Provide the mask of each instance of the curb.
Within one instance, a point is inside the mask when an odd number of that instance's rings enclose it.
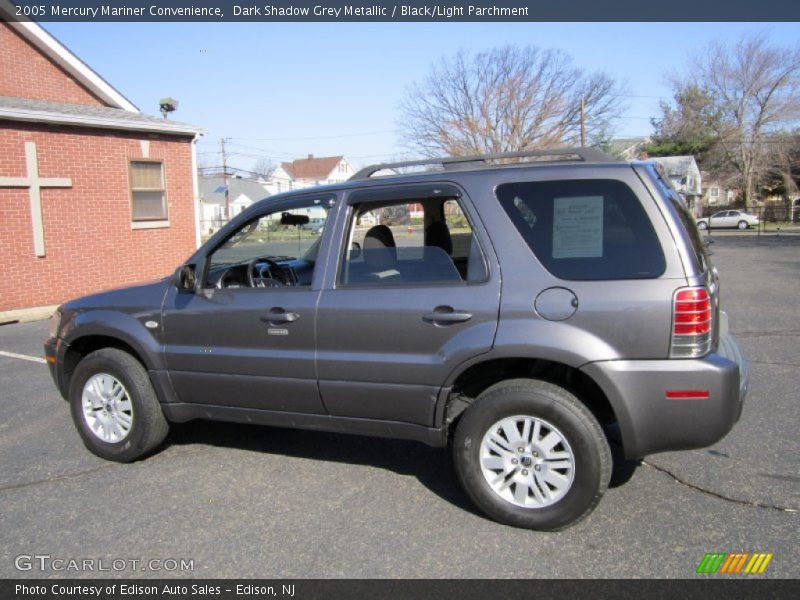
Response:
[[[46,306],[34,307],[0,312],[0,326],[20,322],[28,322],[46,320],[54,313],[59,305],[48,305]]]

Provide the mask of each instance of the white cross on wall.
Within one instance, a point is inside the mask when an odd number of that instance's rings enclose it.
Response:
[[[36,144],[32,142],[25,142],[26,169],[27,175],[23,177],[12,177],[0,176],[0,188],[29,188],[30,206],[35,254],[39,257],[45,256],[45,249],[41,197],[41,188],[68,188],[73,186],[70,178],[43,178],[39,176]]]

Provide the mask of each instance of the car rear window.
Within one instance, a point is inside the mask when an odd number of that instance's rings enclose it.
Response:
[[[654,170],[655,180],[662,195],[668,199],[677,216],[681,222],[692,244],[692,258],[694,258],[695,266],[699,273],[705,273],[709,267],[709,260],[701,237],[694,219],[672,184],[670,179],[663,173],[663,169],[658,164]]]
[[[618,180],[578,180],[508,183],[498,186],[496,193],[500,203],[523,238],[541,263],[555,276],[567,280],[647,279],[659,277],[665,270],[665,259],[656,234],[644,210],[635,194],[627,185]]]

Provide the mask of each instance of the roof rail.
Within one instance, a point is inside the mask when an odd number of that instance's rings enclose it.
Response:
[[[536,150],[456,157],[434,158],[417,160],[375,164],[363,168],[353,175],[350,180],[367,179],[379,171],[390,169],[430,165],[440,165],[444,171],[460,170],[489,165],[489,161],[515,158],[559,156],[577,156],[579,160],[586,162],[610,162],[619,160],[596,148],[579,147],[577,148],[562,148],[542,150]]]

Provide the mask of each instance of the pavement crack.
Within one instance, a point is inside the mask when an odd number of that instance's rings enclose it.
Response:
[[[773,366],[781,366],[800,367],[800,364],[794,363],[780,362],[770,361],[750,360],[749,362],[753,364],[761,364]]]
[[[32,481],[13,484],[0,485],[0,492],[30,487],[50,483],[65,481],[113,468],[129,467],[133,464],[110,462],[90,469],[48,477]],[[148,462],[160,461],[171,458],[184,456],[198,453],[204,450],[200,448],[198,449],[188,449],[173,451],[168,454],[162,453],[149,457]]]
[[[800,512],[800,508],[768,504],[754,501],[748,501],[730,497],[720,493],[700,487],[681,478],[668,469],[659,466],[642,459],[642,464],[668,476],[678,483],[693,490],[731,503],[758,508],[783,512],[795,513]]]
[[[761,331],[743,331],[733,332],[735,336],[742,338],[778,337],[795,337],[800,336],[800,330],[785,330],[777,331],[763,330]]]
[[[113,463],[99,466],[91,469],[49,477],[32,481],[0,486],[0,492],[11,490],[24,488],[48,483],[62,481],[71,479],[98,472],[109,468],[123,466],[117,463]]]

